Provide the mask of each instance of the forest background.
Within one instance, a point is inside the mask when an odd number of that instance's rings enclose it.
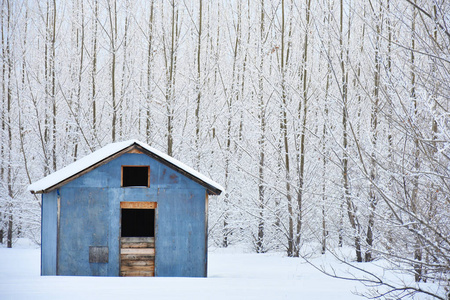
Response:
[[[210,201],[209,224],[209,244],[224,247],[234,244],[245,244],[258,253],[281,249],[293,257],[329,251],[344,246],[352,246],[356,262],[385,259],[402,272],[411,273],[417,282],[433,282],[448,287],[450,259],[450,2],[443,0],[339,0],[181,1],[80,0],[66,1],[2,0],[1,12],[0,163],[0,241],[10,248],[17,237],[28,237],[40,243],[40,198],[26,191],[29,184],[112,142],[136,138],[190,165],[223,185],[227,191]],[[421,291],[417,286],[409,286],[407,291]]]

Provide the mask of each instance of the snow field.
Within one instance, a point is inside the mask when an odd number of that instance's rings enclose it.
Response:
[[[0,248],[0,300],[41,299],[147,299],[219,299],[253,299],[258,300],[271,299],[303,299],[307,300],[320,299],[346,300],[359,299],[365,299],[353,293],[357,291],[362,292],[367,289],[359,282],[334,279],[319,272],[300,258],[287,258],[283,253],[272,253],[262,254],[246,253],[241,249],[236,248],[226,249],[210,249],[208,264],[208,278],[132,278],[110,277],[50,276],[40,276],[40,249],[23,244],[13,249]],[[320,256],[316,262],[320,264]],[[334,267],[339,268],[336,261]]]

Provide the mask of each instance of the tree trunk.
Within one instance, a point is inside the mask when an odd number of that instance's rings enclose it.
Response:
[[[294,251],[293,256],[298,258],[300,248],[302,224],[303,220],[303,206],[305,166],[305,144],[308,104],[308,91],[307,87],[308,79],[308,43],[310,27],[310,16],[311,0],[306,0],[306,26],[303,49],[302,60],[302,65],[303,67],[301,75],[302,91],[302,98],[299,102],[297,115],[299,120],[302,120],[300,132],[300,137],[297,133],[296,142],[297,147],[296,151],[297,169],[299,184],[298,182],[297,199],[297,215]]]
[[[285,180],[286,197],[288,208],[288,241],[287,256],[294,256],[295,248],[295,242],[294,225],[295,213],[292,201],[291,182],[290,158],[288,138],[288,126],[287,111],[288,99],[286,78],[287,74],[287,64],[289,61],[289,54],[290,48],[289,43],[285,41],[285,37],[288,33],[288,40],[290,37],[290,32],[286,33],[285,1],[281,0],[281,40],[280,51],[281,53],[280,62],[281,84],[280,82],[281,94],[280,121],[281,147],[281,153],[283,160],[283,166],[285,173],[284,182]]]
[[[411,48],[411,97],[414,108],[413,115],[414,119],[411,123],[417,120],[417,107],[416,84],[415,57],[415,39],[414,35],[416,34],[415,30],[416,24],[416,10],[413,6],[412,11],[413,15],[411,29],[412,29]],[[418,282],[422,280],[422,250],[421,246],[420,235],[416,233],[415,237],[414,248],[414,260],[416,261],[414,264],[414,269],[415,281]],[[414,215],[418,213],[419,205],[418,200],[419,202],[419,179],[417,175],[413,175],[412,181],[413,187],[411,198],[411,211]],[[419,137],[415,133],[413,138],[414,142],[414,146],[413,150],[414,164],[413,169],[416,174],[420,171],[420,166],[419,159],[420,161]],[[418,223],[413,221],[413,227],[415,232],[420,231],[420,226]]]
[[[0,114],[1,126],[0,137],[2,140],[6,139],[5,132],[6,134],[6,104],[7,100],[6,93],[6,71],[7,67],[5,58],[0,61],[2,66],[1,75],[1,86],[2,90],[0,108]],[[1,38],[1,52],[2,57],[6,57],[5,31],[3,29],[5,25],[4,16],[3,10],[0,14]],[[3,230],[6,219],[1,211],[0,213],[0,243],[3,243],[4,230]],[[6,161],[6,143],[0,143],[0,158],[2,161]],[[4,164],[0,164],[0,180],[3,181],[4,179],[5,169],[6,169]]]
[[[258,230],[256,245],[256,252],[261,253],[265,252],[264,244],[265,224],[264,216],[265,202],[265,180],[264,176],[265,160],[266,118],[264,96],[264,78],[263,74],[264,66],[264,50],[265,28],[264,21],[265,23],[265,15],[264,0],[262,0],[260,4],[261,8],[260,13],[260,28],[259,51],[258,89],[258,102],[260,135],[258,140],[259,152],[258,188],[259,211]]]
[[[56,120],[57,114],[56,91],[56,29],[56,0],[53,0],[52,15],[51,38],[51,50],[50,63],[51,85],[51,93],[50,95],[52,107],[52,118],[51,116],[52,124],[51,130],[52,142],[51,154],[52,160],[52,171],[57,171],[57,146],[56,148],[57,140],[56,136],[57,134],[57,127]]]
[[[110,0],[108,0],[108,15],[110,30],[109,34],[109,38],[111,57],[111,63],[110,67],[111,73],[111,95],[112,107],[111,130],[111,141],[114,142],[116,141],[117,129],[117,112],[118,108],[116,96],[116,57],[117,47],[116,43],[117,37],[117,5],[116,0],[113,0],[112,6]]]
[[[127,115],[126,113],[130,111],[129,103],[125,100],[128,98],[126,89],[127,83],[125,82],[131,79],[126,78],[128,70],[127,69],[128,49],[129,23],[129,17],[130,5],[129,1],[126,1],[125,5],[125,9],[124,30],[123,28],[124,35],[122,40],[123,58],[121,74],[120,85],[120,93],[118,105],[119,117],[119,139],[123,139],[125,132],[126,128],[123,127],[128,123],[126,119]]]
[[[347,102],[348,94],[348,72],[346,68],[345,62],[348,58],[348,45],[344,46],[343,16],[344,10],[343,0],[340,0],[340,55],[341,77],[341,85],[342,83],[341,93],[343,106],[342,115],[343,141],[342,172],[344,195],[344,201],[347,206],[347,213],[353,232],[355,242],[356,258],[358,262],[362,262],[362,258],[359,224],[356,215],[357,209],[351,198],[349,178],[348,157],[348,106]],[[348,35],[350,35],[350,30],[348,27]]]
[[[147,143],[150,143],[152,135],[152,118],[151,107],[153,96],[153,89],[152,85],[153,75],[153,49],[154,21],[154,0],[152,0],[150,6],[150,13],[148,23],[148,29],[147,62],[147,86],[146,109],[146,131],[145,129]]]
[[[196,167],[198,171],[200,169],[201,151],[200,147],[201,133],[201,122],[200,118],[201,98],[202,75],[201,71],[202,67],[201,63],[202,37],[202,30],[203,4],[203,0],[199,0],[199,7],[198,12],[199,16],[198,18],[197,35],[198,33],[197,42],[197,55],[196,59],[197,63],[197,97],[195,113],[195,148],[197,153],[196,156]]]
[[[241,30],[242,22],[241,18],[242,10],[241,2],[238,2],[238,8],[237,10],[238,16],[236,28],[236,35],[233,46],[233,62],[231,75],[232,79],[231,86],[227,95],[227,113],[225,151],[225,190],[229,188],[231,156],[233,115],[234,105],[234,101],[238,99],[238,90],[237,86],[238,74],[237,67],[239,55],[241,38]],[[229,244],[229,236],[231,232],[228,225],[230,198],[228,191],[225,195],[224,206],[222,238],[222,246],[226,248]]]
[[[76,101],[76,105],[74,109],[75,113],[74,116],[77,125],[78,125],[75,131],[75,135],[73,139],[73,148],[74,146],[73,155],[73,160],[76,161],[78,157],[79,144],[80,136],[80,131],[83,132],[80,121],[81,117],[80,114],[82,113],[81,109],[82,97],[81,93],[84,67],[84,62],[85,40],[85,15],[83,1],[81,1],[80,4],[81,13],[80,11],[81,25],[80,23],[81,29],[81,34],[79,38],[79,42],[78,46],[80,55],[79,61],[79,65],[77,82]]]
[[[367,249],[365,253],[365,261],[369,262],[373,260],[372,250],[373,246],[373,234],[375,218],[375,210],[378,203],[374,185],[377,183],[377,160],[376,153],[378,134],[378,116],[380,97],[379,97],[381,69],[380,55],[379,52],[380,47],[381,27],[380,23],[381,21],[382,7],[380,3],[379,15],[375,19],[377,20],[376,29],[375,54],[375,61],[374,88],[371,113],[371,142],[372,146],[370,170],[369,205],[369,210],[367,232],[366,237]]]
[[[169,156],[173,156],[173,139],[174,123],[173,125],[175,109],[174,107],[175,95],[175,86],[176,76],[177,58],[176,45],[178,42],[178,9],[175,0],[171,4],[171,25],[170,46],[168,52],[166,48],[166,42],[165,44],[164,50],[166,57],[166,91],[165,99],[166,97],[167,129],[166,135],[167,139],[167,153]],[[169,56],[167,61],[167,52]],[[163,41],[165,38],[163,35]]]
[[[12,204],[10,208],[9,207],[9,212],[7,230],[7,248],[12,248],[13,242],[13,217]]]
[[[327,246],[327,231],[326,216],[327,196],[326,192],[327,172],[327,164],[329,152],[327,147],[328,139],[328,133],[327,124],[329,115],[328,104],[329,92],[331,81],[332,71],[330,62],[327,62],[327,71],[324,102],[324,116],[322,134],[322,155],[323,159],[322,170],[322,225],[321,254],[325,254]],[[329,39],[328,43],[327,56],[331,55],[330,54],[331,48],[331,42]],[[329,14],[328,16],[329,20],[331,17]]]
[[[12,249],[13,235],[13,202],[14,198],[13,187],[13,177],[12,146],[12,128],[11,124],[13,119],[12,114],[12,76],[13,63],[11,49],[11,9],[11,5],[9,1],[7,1],[6,14],[6,31],[7,35],[6,44],[4,44],[4,61],[6,61],[6,66],[3,67],[6,72],[4,77],[6,86],[3,91],[6,98],[6,111],[5,115],[7,124],[6,148],[4,152],[4,157],[5,159],[2,164],[2,167],[6,166],[6,169],[4,181],[6,183],[7,193],[7,202],[6,206],[7,216],[7,247]],[[2,28],[3,30],[3,23]]]
[[[98,36],[97,38],[98,30],[98,1],[94,1],[94,8],[93,25],[92,23],[93,29],[92,61],[91,82],[91,92],[92,114],[92,133],[93,137],[97,138],[97,99],[97,88],[96,84],[97,72],[97,48]]]

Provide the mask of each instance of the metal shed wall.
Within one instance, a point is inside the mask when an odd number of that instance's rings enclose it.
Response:
[[[56,264],[57,260],[56,256],[57,250],[57,212],[58,214],[57,205],[57,190],[47,194],[42,194],[41,219],[41,275],[56,275]]]
[[[126,153],[68,183],[57,190],[43,195],[42,218],[42,264],[41,271],[43,275],[64,275],[119,276],[120,201],[147,201],[158,202],[156,224],[155,222],[156,240],[155,248],[156,252],[156,276],[186,276],[199,277],[206,276],[207,243],[206,218],[206,191],[204,187],[145,154]],[[133,187],[122,188],[121,183],[121,165],[150,165],[150,188]],[[108,246],[108,263],[89,263],[89,246]],[[57,226],[57,197],[60,197],[60,213],[59,230]]]

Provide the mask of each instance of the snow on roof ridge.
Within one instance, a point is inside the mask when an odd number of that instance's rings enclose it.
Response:
[[[223,187],[209,178],[183,163],[172,157],[136,139],[131,139],[126,141],[111,143],[93,152],[57,171],[35,182],[28,186],[28,191],[35,193],[42,192],[52,187],[77,174],[103,160],[117,153],[134,144],[136,144],[159,157],[209,185],[221,191],[225,191]]]

